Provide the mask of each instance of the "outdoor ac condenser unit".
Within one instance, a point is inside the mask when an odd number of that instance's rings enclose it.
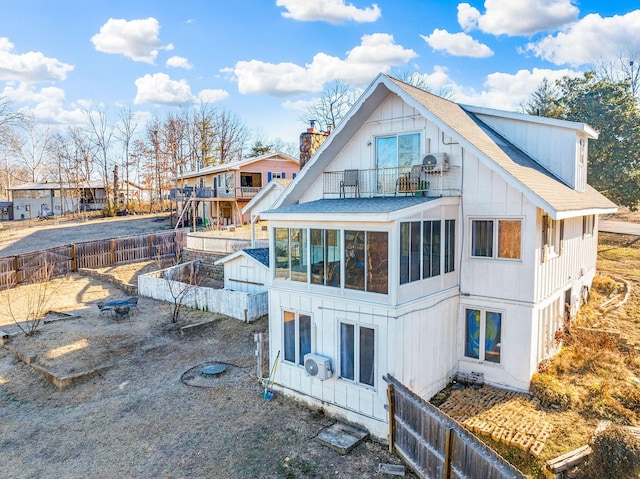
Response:
[[[449,168],[449,162],[448,157],[446,153],[433,153],[425,155],[422,164],[426,167],[427,171],[447,171]]]
[[[304,355],[304,365],[306,373],[310,376],[316,377],[321,380],[325,380],[332,376],[331,361],[329,358],[315,354],[309,353]]]

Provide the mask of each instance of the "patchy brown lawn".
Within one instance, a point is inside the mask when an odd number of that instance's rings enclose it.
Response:
[[[485,386],[479,389],[465,388],[448,388],[435,397],[432,401],[459,421],[529,477],[543,479],[546,461],[590,443],[600,420],[611,420],[614,424],[640,426],[640,239],[630,236],[600,233],[598,264],[599,275],[595,278],[589,303],[582,307],[573,328],[566,334],[562,351],[540,367],[541,373],[534,376],[532,383],[533,396],[510,393]],[[599,306],[611,299],[610,306],[615,305],[624,298],[628,284],[631,288],[628,301],[618,308],[603,311]],[[537,440],[539,449],[533,448]],[[518,441],[513,439],[519,432]]]
[[[398,458],[389,454],[386,446],[368,440],[345,457],[313,440],[320,430],[335,421],[277,394],[271,402],[265,401],[256,375],[254,332],[261,331],[266,338],[268,326],[266,318],[250,324],[218,317],[208,329],[182,337],[177,326],[215,318],[213,314],[186,309],[179,325],[170,324],[170,305],[141,297],[136,311],[126,320],[100,314],[95,302],[126,296],[114,285],[81,275],[52,281],[49,286],[54,293],[49,308],[76,316],[42,325],[34,337],[13,336],[7,346],[36,357],[35,364],[63,376],[106,367],[61,391],[4,347],[0,349],[0,449],[2,453],[2,478],[125,478],[372,478],[380,463],[400,463]],[[6,293],[16,317],[25,312],[25,297],[33,295],[35,286],[23,286]],[[225,373],[196,383],[185,380],[200,373],[202,365],[216,362],[226,366]],[[5,292],[0,294],[0,330],[15,331],[6,303]],[[133,266],[123,267],[123,279],[131,281]],[[148,265],[140,264],[139,270],[148,270]],[[118,276],[117,267],[109,272]]]

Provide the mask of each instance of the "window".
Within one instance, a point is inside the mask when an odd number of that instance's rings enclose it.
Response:
[[[543,253],[543,261],[562,254],[564,235],[564,220],[552,220],[548,215],[544,215],[542,223]]]
[[[345,252],[344,256],[345,270],[345,288],[387,294],[388,290],[388,234],[385,232],[347,231],[345,233]]]
[[[587,216],[583,216],[583,237],[590,236],[592,236],[594,231],[595,216],[593,215],[585,215]]]
[[[296,228],[289,229],[285,228],[276,228],[274,236],[275,238],[275,279],[289,279],[294,281],[307,282],[307,238],[307,230]]]
[[[329,286],[340,287],[340,272],[341,268],[340,241],[340,232],[336,230],[311,229],[311,283]]]
[[[284,360],[295,364],[304,365],[304,355],[311,352],[311,317],[305,314],[297,313],[290,311],[283,311],[284,355]]]
[[[377,168],[394,168],[419,164],[421,162],[420,153],[420,133],[413,133],[411,134],[399,135],[380,137],[376,138],[376,162]]]
[[[373,387],[375,383],[375,330],[371,328],[347,323],[340,323],[340,377],[342,378]]]
[[[482,257],[506,259],[521,259],[521,233],[522,225],[519,219],[513,220],[501,219],[499,220],[472,220],[472,234],[471,255],[474,257]]]
[[[455,270],[455,220],[445,220],[445,274],[451,272]]]
[[[585,161],[587,155],[586,140],[582,138],[579,139],[578,158],[578,163],[579,165],[583,165]]]
[[[419,222],[406,222],[400,224],[400,284],[406,283],[437,276],[441,274],[442,248],[442,220],[437,220]],[[454,271],[455,245],[455,220],[445,220],[444,239],[444,249],[445,273]]]
[[[309,282],[308,260],[309,256],[308,248],[311,247],[311,283],[328,286],[341,287],[341,258],[344,258],[345,288],[385,294],[388,294],[388,232],[344,231],[344,254],[341,250],[341,233],[337,230],[311,229],[311,242],[308,241],[308,230],[300,228],[275,228],[273,237],[275,258],[274,279]]]
[[[499,364],[501,356],[502,317],[502,313],[478,309],[474,309],[466,308],[465,313],[465,357]]]

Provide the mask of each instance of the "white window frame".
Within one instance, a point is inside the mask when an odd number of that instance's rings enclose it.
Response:
[[[470,227],[471,235],[470,249],[469,254],[471,258],[490,259],[506,261],[522,261],[523,245],[523,219],[519,217],[513,218],[508,217],[492,218],[479,217],[470,219],[471,223]],[[499,256],[500,236],[500,221],[518,221],[520,224],[520,246],[519,257],[513,258],[503,257]],[[473,226],[476,221],[492,222],[492,252],[491,256],[474,255],[474,249],[475,239],[474,237],[475,231]]]
[[[385,134],[375,136],[374,140],[375,150],[375,168],[398,168],[410,166],[415,164],[419,164],[421,160],[423,149],[422,142],[423,144],[423,136],[421,131],[408,131],[403,133],[383,135]],[[412,136],[417,134],[418,138],[418,149],[415,163],[404,164],[400,164],[399,151],[399,147],[400,137],[407,136]],[[386,164],[382,165],[379,164],[379,144],[378,142],[385,138],[396,138],[396,145],[395,164],[391,165]]]
[[[339,379],[368,388],[375,389],[377,383],[376,379],[377,375],[378,337],[378,332],[376,326],[368,324],[366,325],[356,323],[351,321],[340,320],[337,322],[338,328],[338,352],[337,356],[338,360],[338,366],[337,371]],[[362,328],[368,329],[373,331],[374,340],[373,349],[373,377],[372,384],[362,382],[360,376],[360,361],[361,357],[360,350],[360,336]],[[354,327],[353,360],[353,379],[342,376],[342,356],[342,324]]]
[[[289,364],[304,367],[304,355],[313,352],[314,337],[313,318],[311,314],[309,313],[288,308],[284,308],[281,313],[282,325],[282,352],[283,350],[282,360]],[[287,335],[285,325],[285,313],[290,313],[294,315],[294,360],[287,359],[286,344]],[[309,351],[302,353],[300,346],[300,316],[305,316],[309,318]]]
[[[548,215],[544,215],[543,218],[542,228],[543,244],[543,261],[560,256],[562,254],[564,237],[564,220],[554,220]]]
[[[588,237],[593,236],[595,228],[595,215],[586,215],[582,217],[583,221],[583,237]]]
[[[465,360],[476,362],[484,364],[489,364],[499,366],[503,364],[504,356],[504,352],[503,348],[504,342],[505,318],[505,311],[468,305],[465,305],[462,309],[463,319],[462,323],[464,328],[463,339],[463,349],[462,354]],[[500,314],[500,358],[499,362],[491,361],[486,358],[486,317],[487,313],[493,313]],[[478,358],[466,355],[467,341],[467,310],[474,310],[480,312],[479,341],[479,345]]]

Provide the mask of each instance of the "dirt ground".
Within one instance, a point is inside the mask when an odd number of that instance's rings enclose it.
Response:
[[[344,457],[314,440],[321,429],[335,422],[318,411],[308,409],[277,394],[271,402],[265,400],[256,374],[254,332],[268,332],[267,318],[249,324],[199,311],[185,310],[178,325],[170,324],[170,304],[142,297],[137,308],[127,320],[100,314],[95,302],[125,297],[124,293],[110,283],[79,275],[50,282],[45,293],[53,298],[46,308],[71,315],[42,325],[34,337],[13,336],[5,346],[35,358],[34,363],[60,376],[98,371],[61,391],[7,348],[0,348],[0,462],[1,476],[12,479],[35,478],[365,478],[376,477],[379,463],[400,463],[398,458],[390,455],[384,445],[368,440]],[[42,292],[36,284],[0,293],[0,330],[16,333],[12,318],[28,313],[28,299]],[[180,336],[178,326],[213,319],[212,325],[195,334]],[[227,368],[220,376],[202,376],[202,365],[218,363]],[[148,269],[148,264],[123,267],[122,278],[127,281],[139,270]],[[46,316],[51,320],[61,315]]]

